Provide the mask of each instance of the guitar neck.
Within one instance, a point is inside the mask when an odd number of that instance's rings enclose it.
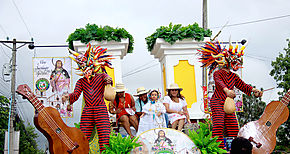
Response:
[[[37,97],[32,93],[31,92],[28,98],[28,99],[32,105],[33,105],[36,110],[40,111],[44,108],[43,104],[37,99]]]
[[[290,99],[290,91],[288,91],[281,100],[281,102],[287,106],[288,106]]]

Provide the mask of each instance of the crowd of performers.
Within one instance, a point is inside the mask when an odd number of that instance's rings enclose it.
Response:
[[[190,118],[187,109],[187,104],[184,97],[180,94],[183,89],[173,82],[167,89],[167,95],[162,99],[160,98],[161,94],[158,90],[147,90],[143,87],[138,88],[135,96],[138,98],[135,100],[132,95],[127,93],[124,84],[120,83],[116,83],[115,88],[116,94],[115,99],[109,104],[109,112],[116,115],[117,122],[121,122],[126,131],[132,137],[134,137],[131,131],[130,126],[134,127],[138,135],[147,130],[154,128],[167,128],[169,122],[173,129],[181,130],[186,122],[190,123]],[[213,96],[211,97],[210,104],[212,114],[213,130],[213,136],[219,136],[218,141],[222,141],[220,147],[224,147],[223,139],[225,134],[229,137],[236,137],[238,133],[239,129],[235,113],[230,114],[226,114],[223,109],[224,102],[227,97],[233,98],[236,96],[233,88],[235,87],[250,96],[253,92],[256,97],[261,97],[263,92],[243,82],[238,75],[233,72],[242,67],[243,61],[242,57],[244,53],[244,45],[238,52],[238,47],[235,48],[230,44],[228,49],[223,48],[219,42],[207,42],[200,51],[201,55],[200,60],[204,67],[208,67],[210,75],[212,72],[216,86]],[[74,57],[71,57],[77,64],[82,76],[77,82],[73,93],[64,96],[63,100],[69,100],[70,104],[74,103],[79,97],[82,92],[85,100],[85,106],[81,118],[80,128],[89,139],[95,125],[99,136],[100,151],[104,151],[104,144],[109,145],[110,126],[108,112],[104,99],[104,89],[107,84],[112,84],[112,78],[107,75],[104,68],[106,66],[110,67],[110,62],[111,57],[105,54],[107,49],[91,47],[89,44],[88,49],[84,54],[70,51]]]

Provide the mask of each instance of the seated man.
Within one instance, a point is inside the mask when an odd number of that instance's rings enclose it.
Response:
[[[143,87],[141,87],[137,89],[137,94],[133,95],[137,97],[138,97],[135,102],[136,113],[139,119],[140,115],[141,117],[143,107],[148,101],[148,95],[147,95],[150,90],[147,90]]]

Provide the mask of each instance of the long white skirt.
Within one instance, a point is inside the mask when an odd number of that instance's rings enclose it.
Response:
[[[140,119],[137,135],[136,133],[137,136],[144,132],[145,131],[155,128],[166,128],[166,123],[164,114],[161,114],[159,118],[156,114],[153,119],[153,114],[146,114],[141,118]]]

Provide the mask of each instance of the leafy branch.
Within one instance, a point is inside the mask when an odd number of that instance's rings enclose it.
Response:
[[[221,141],[219,142],[217,142],[218,136],[215,136],[213,139],[212,136],[211,125],[209,121],[209,120],[206,119],[206,123],[199,122],[200,128],[196,131],[192,130],[194,131],[189,130],[189,136],[196,146],[201,150],[202,154],[220,154],[227,153],[227,151],[218,147],[220,145]]]
[[[105,145],[104,145],[106,149],[102,152],[105,154],[129,154],[130,152],[131,151],[137,147],[141,146],[140,143],[137,143],[138,138],[135,138],[135,136],[132,140],[129,136],[123,138],[119,132],[117,136],[113,131],[110,135],[109,146]]]
[[[128,50],[127,53],[131,53],[133,52],[133,48],[134,40],[131,34],[128,32],[123,28],[113,28],[109,26],[104,26],[104,27],[96,25],[97,24],[88,24],[84,27],[86,28],[81,28],[77,29],[72,33],[69,36],[67,40],[70,49],[73,49],[73,41],[75,41],[79,40],[83,43],[87,43],[86,44],[93,40],[98,41],[105,41],[103,40],[110,41],[115,41],[120,42],[122,38],[128,38],[129,40]]]
[[[197,23],[183,27],[181,24],[174,25],[173,26],[171,22],[168,27],[166,26],[161,26],[161,27],[156,29],[156,32],[155,32],[151,35],[145,38],[147,45],[147,47],[148,51],[152,51],[153,48],[157,38],[162,38],[167,42],[171,44],[175,43],[178,40],[189,39],[189,38],[193,39],[197,41],[203,41],[204,39],[204,37],[209,37],[212,35],[212,31],[208,29],[209,30],[204,30],[203,28],[199,27]]]

